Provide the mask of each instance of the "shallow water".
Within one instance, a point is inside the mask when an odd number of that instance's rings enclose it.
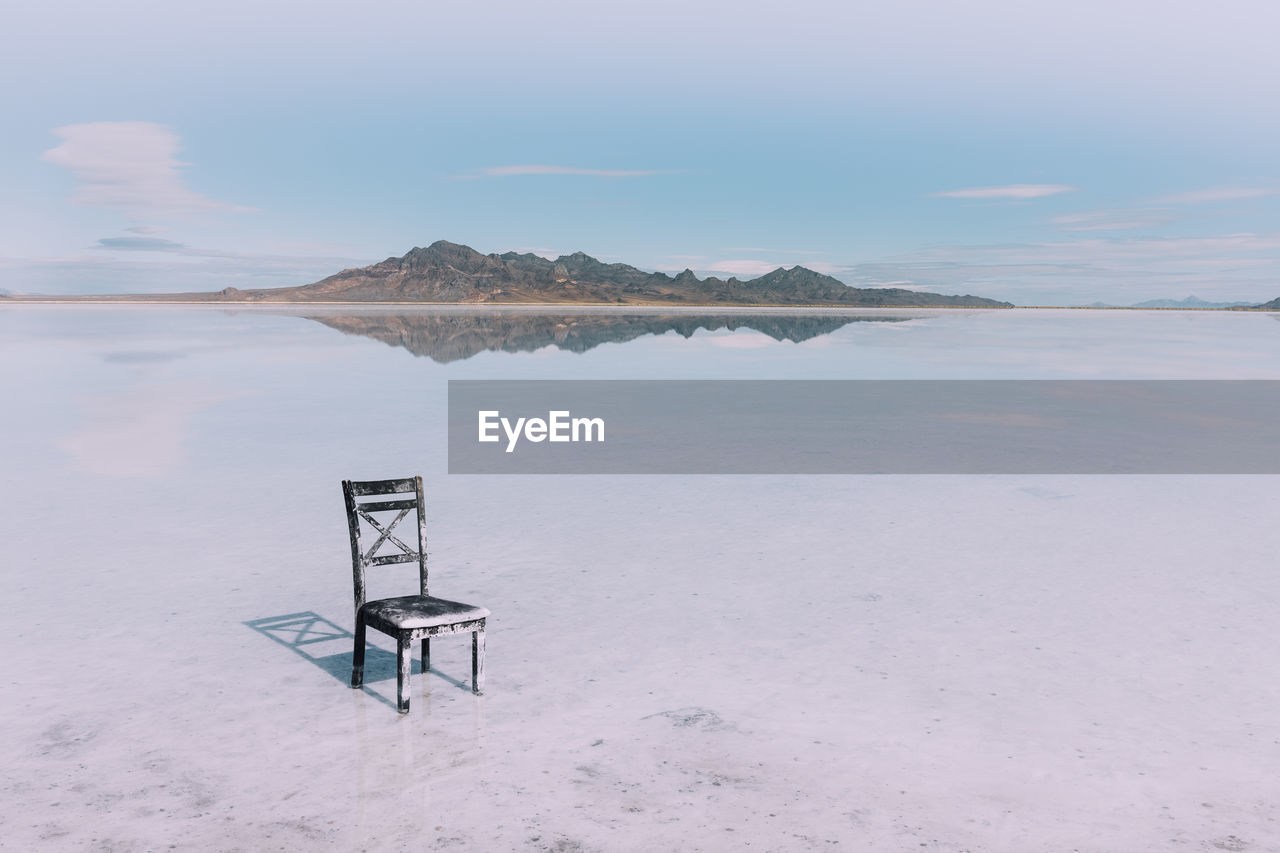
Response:
[[[642,850],[807,849],[1067,850],[1280,849],[1272,787],[1280,765],[1276,534],[1276,477],[452,477],[445,474],[444,395],[447,378],[1280,378],[1280,325],[1275,314],[1089,311],[721,312],[426,309],[418,311],[9,306],[0,311],[0,394],[5,401],[3,531],[7,549],[3,800],[0,829],[15,849],[281,848]],[[437,640],[434,673],[414,678],[412,714],[397,717],[389,656],[372,654],[367,690],[349,691],[351,582],[338,481],[420,473],[427,477],[434,593],[491,608],[487,694],[470,696],[466,642]],[[408,592],[413,580],[391,574],[373,594]]]

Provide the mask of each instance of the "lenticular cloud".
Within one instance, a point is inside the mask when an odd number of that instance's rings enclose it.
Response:
[[[209,198],[186,187],[182,181],[181,169],[185,164],[175,158],[182,141],[168,126],[147,122],[96,122],[59,127],[53,131],[63,142],[44,153],[41,159],[69,169],[75,176],[79,185],[73,198],[79,204],[137,212],[179,214],[210,211],[243,212],[250,209]]]

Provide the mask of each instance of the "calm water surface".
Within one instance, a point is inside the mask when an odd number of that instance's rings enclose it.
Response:
[[[459,477],[445,474],[445,391],[448,378],[1280,379],[1280,325],[1275,314],[1089,311],[520,311],[14,306],[0,308],[1,530],[6,548],[0,652],[10,664],[0,730],[3,833],[19,849],[163,849],[179,838],[199,849],[357,849],[374,837],[376,849],[724,849],[728,830],[767,849],[1091,850],[1274,849],[1279,815],[1265,795],[1280,772],[1275,620],[1280,500],[1274,477]],[[434,592],[491,608],[487,695],[470,695],[465,642],[432,646],[436,673],[414,680],[412,715],[397,717],[390,654],[372,655],[364,691],[348,690],[352,590],[339,480],[415,474],[427,478]],[[331,632],[303,643],[254,629],[301,613]],[[405,579],[370,589],[373,596],[405,593]]]
[[[0,393],[17,416],[5,419],[6,467],[11,474],[83,473],[124,477],[161,477],[219,466],[261,465],[282,471],[367,468],[363,460],[396,459],[401,467],[442,471],[444,387],[448,378],[694,378],[721,379],[836,378],[904,379],[926,378],[1280,379],[1280,315],[1206,312],[1003,311],[773,312],[742,310],[706,314],[690,310],[591,311],[335,308],[300,311],[151,307],[21,307],[0,310]]]

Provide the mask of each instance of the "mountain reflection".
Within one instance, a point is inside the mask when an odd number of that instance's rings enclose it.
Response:
[[[687,339],[699,330],[755,330],[779,341],[800,342],[823,336],[854,322],[901,322],[926,316],[920,312],[887,314],[829,314],[701,313],[670,312],[650,313],[588,313],[486,310],[482,313],[451,311],[367,311],[344,313],[298,312],[302,316],[347,334],[371,338],[441,363],[460,361],[484,352],[530,352],[549,345],[580,354],[605,343],[623,343],[648,335],[661,335],[673,330]]]

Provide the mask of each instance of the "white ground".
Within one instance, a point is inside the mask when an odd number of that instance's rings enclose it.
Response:
[[[447,477],[442,473],[438,369],[399,351],[283,319],[271,344],[246,320],[210,315],[178,331],[94,332],[4,318],[3,390],[19,415],[5,425],[3,696],[0,847],[16,850],[608,850],[1280,851],[1280,571],[1280,477]],[[244,623],[305,612],[349,631],[351,595],[339,479],[427,474],[435,593],[491,608],[487,696],[467,692],[469,644],[459,637],[434,643],[435,674],[414,677],[412,714],[397,716],[388,655],[374,655],[365,691],[346,687],[350,637],[292,646]],[[379,420],[349,409],[399,388],[410,422]],[[1261,345],[1251,367],[1280,376],[1280,356]]]

